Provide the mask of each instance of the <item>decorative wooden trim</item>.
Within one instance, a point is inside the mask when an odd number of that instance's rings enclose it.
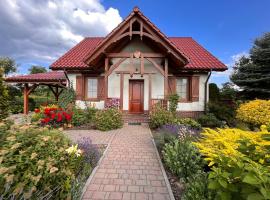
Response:
[[[130,56],[130,67],[129,65],[130,71],[130,76],[132,77],[135,71],[133,69],[133,53],[131,53]]]
[[[132,72],[128,71],[115,71],[116,74],[121,74],[121,73],[125,74],[129,74]],[[144,72],[144,74],[157,74],[154,72]],[[139,72],[135,72],[132,74],[142,74]]]
[[[168,58],[165,58],[165,62],[164,67],[165,68],[164,71],[164,95],[166,99],[168,96]]]
[[[121,58],[121,59],[116,62],[118,63],[116,63],[110,67],[107,73],[107,76],[109,76],[113,71],[114,70],[118,67],[119,67],[120,64],[126,60],[126,58]]]
[[[165,75],[164,71],[160,65],[155,62],[152,58],[147,57],[146,59],[153,64],[156,69],[164,76],[165,76]]]
[[[148,97],[149,95],[148,99],[149,103],[148,101],[148,110],[151,110],[151,106],[152,94],[152,74],[148,74],[149,81],[148,79],[149,83],[149,92]]]
[[[107,99],[108,97],[108,77],[107,73],[109,69],[109,58],[106,57],[105,60],[105,69],[104,84],[104,98]]]
[[[108,53],[105,55],[109,58],[130,58],[130,52],[122,52],[118,53]],[[140,53],[143,54],[145,58],[163,58],[166,56],[160,53],[153,53],[147,52],[145,53]]]
[[[144,56],[145,55],[141,54],[141,61],[140,65],[141,63],[140,67],[140,71],[142,78],[144,74]]]
[[[123,110],[123,97],[124,83],[124,74],[122,73],[120,73],[120,109]]]

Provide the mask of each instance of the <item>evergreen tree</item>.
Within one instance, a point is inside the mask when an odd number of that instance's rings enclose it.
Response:
[[[210,83],[209,86],[209,100],[214,102],[219,100],[220,98],[220,90],[216,84],[214,83]]]
[[[263,34],[263,36],[256,39],[253,46],[250,51],[250,57],[243,57],[236,63],[234,68],[234,72],[231,77],[231,81],[242,89],[244,94],[249,98],[257,98],[270,99],[270,32]]]

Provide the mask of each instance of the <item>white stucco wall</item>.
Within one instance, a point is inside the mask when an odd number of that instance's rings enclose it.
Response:
[[[178,104],[177,110],[180,111],[204,111],[205,97],[205,83],[207,79],[207,74],[200,74],[199,83],[199,101],[195,102],[179,103]]]

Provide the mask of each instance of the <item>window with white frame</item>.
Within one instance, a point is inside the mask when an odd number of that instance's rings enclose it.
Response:
[[[188,90],[188,86],[189,88],[188,83],[189,85],[188,80],[188,78],[186,77],[180,77],[182,78],[177,78],[176,85],[176,91],[179,96],[179,99],[182,100],[188,100],[189,93]]]
[[[98,92],[97,83],[97,79],[95,78],[88,78],[87,81],[87,97],[90,98],[97,98],[97,90]]]

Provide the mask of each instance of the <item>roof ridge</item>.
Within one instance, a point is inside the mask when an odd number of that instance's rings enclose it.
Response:
[[[168,36],[168,38],[189,38],[193,39],[193,37],[191,36]]]

